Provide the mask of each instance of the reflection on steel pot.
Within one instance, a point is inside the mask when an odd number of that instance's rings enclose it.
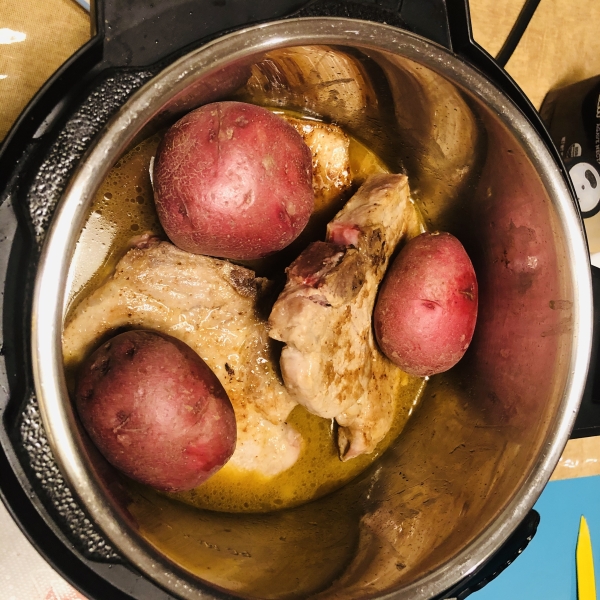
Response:
[[[52,448],[71,486],[115,547],[146,575],[177,596],[188,599],[221,597],[221,592],[252,598],[370,598],[393,594],[394,598],[426,599],[443,592],[482,564],[508,537],[537,499],[565,445],[584,387],[591,344],[591,288],[587,253],[581,223],[567,186],[544,142],[507,97],[474,69],[445,50],[418,37],[384,25],[350,20],[315,18],[276,22],[230,34],[193,52],[168,67],[133,96],[114,117],[79,166],[55,215],[41,258],[33,305],[33,347],[36,387]],[[251,515],[202,512],[140,487],[130,487],[118,494],[79,436],[64,377],[60,343],[67,278],[77,238],[95,192],[114,163],[135,142],[194,107],[228,97],[294,109],[335,121],[386,160],[394,170],[405,170],[431,227],[449,230],[463,242],[473,259],[480,285],[480,318],[472,345],[459,368],[431,379],[421,405],[393,447],[369,470],[337,492],[301,507],[269,514]]]

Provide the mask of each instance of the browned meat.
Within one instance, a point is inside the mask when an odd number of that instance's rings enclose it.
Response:
[[[419,233],[421,227],[417,212],[409,196],[408,182],[406,176],[384,174],[370,177],[328,226],[327,241],[314,243],[287,269],[288,279],[285,287],[274,306],[269,319],[271,337],[284,342],[280,363],[285,384],[292,398],[313,413],[326,418],[335,418],[340,426],[338,441],[342,458],[347,459],[372,451],[391,426],[398,389],[405,375],[381,354],[375,344],[371,326],[372,313],[378,287],[385,273],[391,255],[402,238]]]
[[[313,188],[315,196],[314,212],[318,213],[336,203],[352,183],[349,152],[350,140],[341,128],[335,125],[304,119],[297,119],[283,114],[283,118],[299,132],[310,149],[312,154],[313,178]]]
[[[268,281],[254,276],[253,272],[225,261],[184,252],[171,244],[153,239],[132,249],[120,260],[112,277],[78,306],[65,326],[63,337],[63,351],[67,367],[78,364],[104,336],[122,327],[145,328],[165,332],[185,342],[195,350],[215,373],[227,392],[235,410],[238,434],[237,447],[226,468],[234,467],[270,476],[289,468],[297,459],[301,446],[301,436],[284,421],[294,406],[273,365],[271,343],[267,335],[266,322],[259,314],[258,307]]]

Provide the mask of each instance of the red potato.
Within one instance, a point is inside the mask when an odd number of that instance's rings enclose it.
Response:
[[[234,451],[236,440],[236,423],[233,408],[219,380],[199,356],[184,343],[169,336],[149,331],[130,331],[112,338],[96,351],[83,365],[76,388],[75,401],[80,418],[92,441],[111,464],[133,479],[165,491],[180,491],[194,488],[223,466]]]
[[[312,154],[299,133],[286,121],[264,108],[239,102],[218,102],[203,106],[186,115],[168,130],[157,151],[153,174],[155,201],[160,221],[171,241],[181,249],[194,253],[233,259],[254,259],[264,257],[289,245],[303,230],[313,210],[314,200],[312,185]]]
[[[374,330],[379,345],[383,353],[407,373],[418,376],[428,376],[448,370],[462,358],[471,341],[476,323],[478,302],[478,286],[473,266],[464,248],[457,238],[448,233],[424,233],[409,241],[399,254],[389,269],[382,284],[374,311]]]

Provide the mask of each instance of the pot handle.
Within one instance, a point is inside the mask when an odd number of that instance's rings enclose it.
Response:
[[[600,268],[592,265],[591,269],[594,307],[592,350],[590,358],[590,365],[587,382],[580,407],[570,439],[573,439],[600,435],[600,369],[598,369],[598,346],[600,342]]]

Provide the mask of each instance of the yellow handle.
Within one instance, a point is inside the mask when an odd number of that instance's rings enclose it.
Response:
[[[595,579],[593,557],[591,540],[588,526],[585,517],[581,516],[576,552],[577,578],[578,600],[596,600],[596,594]]]

